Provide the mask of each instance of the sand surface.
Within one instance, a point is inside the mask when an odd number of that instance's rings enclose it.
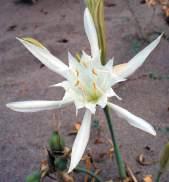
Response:
[[[29,53],[15,38],[16,36],[21,37],[33,37],[44,43],[51,51],[55,55],[67,63],[67,54],[68,50],[74,53],[81,50],[89,50],[87,39],[84,33],[82,11],[83,7],[79,5],[79,0],[40,0],[37,4],[32,6],[21,4],[16,4],[11,0],[1,0],[0,13],[0,102],[0,182],[20,182],[24,181],[26,175],[39,168],[40,161],[45,158],[45,154],[44,149],[47,145],[48,138],[55,127],[60,123],[60,131],[65,137],[66,144],[71,147],[75,136],[67,136],[72,129],[74,123],[81,120],[83,115],[83,111],[76,117],[74,105],[50,112],[29,113],[27,114],[14,112],[6,108],[5,104],[12,101],[30,100],[39,99],[60,99],[64,93],[62,89],[58,88],[48,88],[49,85],[57,83],[63,79],[45,67],[41,68],[40,62]],[[115,90],[123,100],[119,101],[112,97],[112,102],[116,103],[150,122],[157,130],[157,137],[151,136],[129,125],[124,121],[120,119],[112,112],[112,116],[116,133],[121,149],[123,158],[132,169],[140,181],[146,175],[151,175],[155,176],[158,168],[158,164],[147,166],[141,166],[136,160],[137,156],[142,153],[145,155],[146,160],[151,161],[158,160],[160,152],[164,144],[168,141],[169,133],[160,131],[159,127],[164,129],[169,126],[169,79],[158,79],[154,80],[146,76],[152,72],[158,75],[165,76],[169,75],[169,45],[168,41],[163,39],[158,47],[149,57],[143,66],[126,82],[116,87]],[[105,15],[107,31],[108,49],[108,58],[115,56],[115,64],[126,62],[147,44],[149,43],[137,38],[143,33],[147,40],[152,40],[158,35],[154,32],[165,32],[168,36],[169,28],[162,16],[160,8],[157,8],[153,20],[151,20],[153,10],[136,0],[106,0]],[[109,132],[105,123],[105,119],[102,111],[99,108],[96,115],[100,122],[100,131],[98,137],[98,129],[93,126],[88,149],[92,154],[97,166],[101,171],[100,175],[105,180],[115,179],[118,175],[115,159],[113,159],[113,166],[111,159],[107,157],[100,158],[101,154],[107,152],[111,145],[105,142],[103,136],[110,138]],[[104,143],[100,144],[94,144],[94,141],[100,136]],[[167,174],[162,178],[162,182],[169,182]],[[83,181],[82,175],[78,175],[77,181]]]

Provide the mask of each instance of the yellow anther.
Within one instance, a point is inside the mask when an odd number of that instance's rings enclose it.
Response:
[[[85,62],[81,62],[82,65],[86,68],[88,68],[88,66]]]
[[[80,82],[78,79],[77,82],[76,81],[75,86],[78,86]]]
[[[79,76],[79,72],[76,68],[76,70],[77,78]]]
[[[79,85],[78,87],[81,91],[84,97],[87,97],[87,95],[83,87]]]
[[[97,76],[96,70],[93,68],[92,71],[93,74]]]

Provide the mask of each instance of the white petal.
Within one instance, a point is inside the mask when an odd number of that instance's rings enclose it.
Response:
[[[71,158],[70,166],[68,172],[68,173],[70,172],[77,166],[81,159],[83,155],[85,150],[90,136],[91,120],[91,112],[88,110],[86,110],[82,123],[82,124],[75,139],[72,149]]]
[[[111,87],[118,83],[125,81],[127,80],[120,75],[117,75],[113,73],[111,75],[112,80],[111,81]]]
[[[95,114],[96,110],[96,104],[90,103],[87,102],[85,105],[86,108],[89,109],[92,114]]]
[[[110,103],[108,103],[108,106],[116,112],[119,117],[124,119],[128,121],[128,123],[135,127],[140,129],[146,132],[155,136],[156,134],[156,132],[152,125],[151,125],[147,122],[141,118],[136,116],[125,109],[118,106],[114,104]]]
[[[84,51],[82,51],[82,55],[80,61],[81,62],[85,63],[86,65],[90,65],[91,64],[91,60],[92,60],[91,56],[90,56]]]
[[[68,101],[64,100],[60,100],[62,101],[24,101],[8,103],[6,106],[11,109],[15,111],[22,112],[36,112],[45,110],[49,110],[63,107],[68,104],[72,102],[69,100],[70,101],[66,100]]]
[[[109,70],[112,70],[114,61],[114,58],[111,59],[106,63],[105,68]]]
[[[82,101],[78,99],[77,98],[74,102],[76,109],[76,114],[78,110],[83,108],[84,106],[85,108],[85,103]]]
[[[69,52],[68,51],[68,55],[69,67],[72,68],[79,68],[80,64],[76,58]]]
[[[68,89],[70,85],[68,81],[65,81],[61,82],[57,84],[50,85],[49,87],[62,87],[66,89]]]
[[[92,60],[91,63],[93,68],[98,68],[99,69],[103,67],[103,66],[101,62],[101,51],[95,52],[95,55],[92,56]]]
[[[41,47],[37,46],[34,44],[30,43],[30,42],[23,39],[17,38],[30,52],[46,66],[53,71],[62,75],[63,77],[64,75],[65,74],[61,72],[68,69],[67,65],[66,65],[60,60],[51,54],[45,47]]]
[[[99,100],[97,104],[102,108],[106,108],[105,107],[107,104],[107,100],[108,102],[107,96],[103,95],[105,96],[102,96]]]
[[[84,25],[85,31],[89,41],[91,47],[91,51],[92,55],[93,56],[99,52],[99,48],[97,34],[94,23],[92,17],[88,8],[85,9],[84,18]]]
[[[121,64],[113,66],[113,73],[117,75],[119,75],[126,69],[128,65],[127,64],[129,63],[125,63]]]
[[[108,97],[112,97],[113,96],[117,97],[117,99],[122,100],[122,98],[118,96],[112,88],[110,88],[106,93],[107,98]]]
[[[161,34],[160,36],[151,43],[145,48],[141,51],[128,62],[119,73],[119,69],[118,72],[119,76],[125,78],[129,76],[135,72],[144,62],[146,59],[150,54],[157,46],[159,43],[162,36]]]

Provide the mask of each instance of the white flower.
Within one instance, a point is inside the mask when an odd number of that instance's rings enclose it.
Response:
[[[91,56],[87,55],[84,51],[82,54],[80,60],[78,60],[69,53],[68,54],[69,66],[65,65],[62,61],[55,57],[41,44],[37,41],[33,39],[29,38],[22,38],[24,39],[17,38],[31,53],[50,69],[55,72],[64,77],[67,80],[62,82],[51,86],[54,87],[62,86],[65,90],[65,95],[61,101],[31,101],[15,102],[7,104],[7,107],[15,111],[24,112],[34,112],[59,108],[63,107],[69,104],[74,103],[77,111],[81,108],[86,108],[86,110],[82,123],[81,127],[77,135],[74,143],[72,148],[71,161],[69,171],[70,172],[76,167],[80,160],[84,152],[88,142],[90,134],[91,122],[91,117],[95,112],[97,104],[98,105],[103,108],[107,105],[113,110],[122,118],[124,119],[130,124],[153,135],[156,135],[154,128],[148,123],[142,119],[132,114],[126,110],[114,104],[108,102],[109,97],[115,96],[120,99],[113,90],[112,86],[119,82],[123,81],[140,67],[149,55],[158,44],[162,36],[160,36],[128,62],[128,63],[120,65],[115,66],[112,72],[113,63],[113,59],[109,60],[105,66],[101,64],[100,56],[100,52],[98,44],[98,40],[96,30],[92,18],[88,9],[86,9],[84,15],[84,23],[85,31],[87,35],[91,48]]]

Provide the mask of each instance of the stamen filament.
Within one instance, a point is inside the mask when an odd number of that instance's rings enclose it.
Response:
[[[96,70],[93,68],[92,71],[93,74],[97,76]]]

